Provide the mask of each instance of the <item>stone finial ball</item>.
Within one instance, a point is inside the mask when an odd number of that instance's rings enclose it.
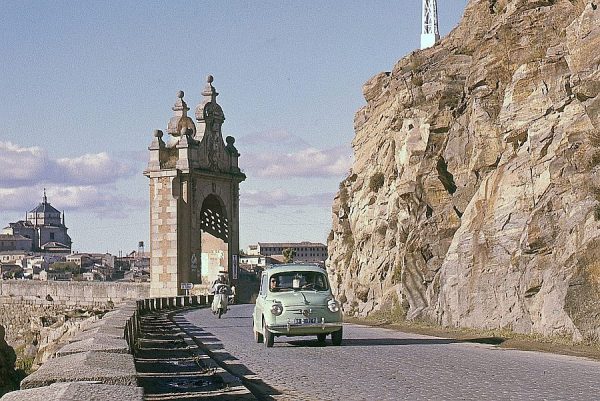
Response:
[[[226,143],[230,145],[233,145],[235,142],[235,138],[231,136],[227,136],[226,139]]]
[[[213,82],[214,78],[212,75],[208,75],[206,79],[209,84]]]
[[[184,92],[180,90],[180,91],[177,92],[177,97],[181,99],[182,98],[184,97]]]
[[[162,131],[157,129],[158,130],[154,130],[154,136],[157,138],[161,138],[163,136],[163,132]]]

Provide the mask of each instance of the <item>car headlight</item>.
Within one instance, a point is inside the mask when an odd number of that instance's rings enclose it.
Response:
[[[336,300],[332,299],[328,301],[328,309],[332,312],[338,312],[340,309],[339,304]]]
[[[271,306],[271,313],[276,316],[278,316],[282,314],[283,310],[283,306],[281,304],[277,303],[276,303]]]

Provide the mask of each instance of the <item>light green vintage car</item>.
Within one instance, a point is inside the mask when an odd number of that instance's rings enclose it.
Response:
[[[287,264],[285,265],[275,265],[264,270],[261,277],[260,290],[253,313],[253,328],[255,341],[264,343],[266,347],[273,347],[275,336],[301,336],[316,335],[319,342],[325,342],[327,334],[331,334],[332,344],[341,346],[342,340],[342,315],[339,303],[334,299],[325,270],[317,265],[301,264]]]

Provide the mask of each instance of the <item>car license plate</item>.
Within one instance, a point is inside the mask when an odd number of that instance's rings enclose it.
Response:
[[[315,323],[317,322],[317,318],[313,317],[314,318],[296,318],[294,323],[297,324],[308,324]]]

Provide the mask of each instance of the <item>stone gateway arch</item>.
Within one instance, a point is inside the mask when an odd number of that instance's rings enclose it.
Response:
[[[247,178],[238,166],[239,153],[234,145],[235,139],[229,135],[223,142],[221,127],[225,119],[224,112],[216,100],[218,94],[212,84],[214,78],[208,75],[206,85],[202,93],[204,98],[195,111],[196,123],[186,114],[189,110],[182,91],[178,92],[176,101],[173,107],[174,115],[169,121],[167,131],[170,139],[164,139],[162,131],[156,130],[149,149],[150,155],[148,166],[144,173],[150,180],[150,224],[151,270],[150,297],[163,297],[183,294],[182,283],[209,284],[214,280],[219,271],[225,271],[234,284],[237,280],[239,237],[239,184]],[[217,269],[209,267],[209,250],[223,258]]]

